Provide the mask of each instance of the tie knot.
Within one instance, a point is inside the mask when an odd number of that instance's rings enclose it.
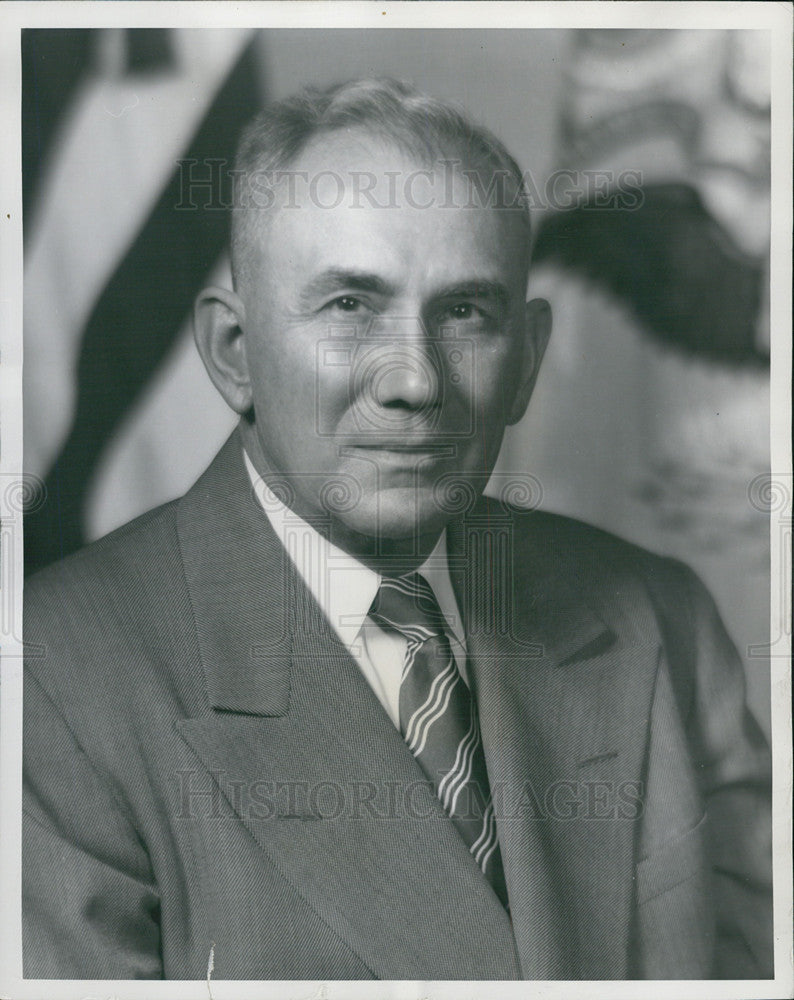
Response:
[[[398,577],[384,577],[369,613],[371,618],[382,627],[396,631],[410,641],[421,642],[444,634],[446,625],[439,604],[429,583],[417,572]]]

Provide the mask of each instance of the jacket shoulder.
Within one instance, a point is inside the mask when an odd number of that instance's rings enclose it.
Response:
[[[91,593],[95,605],[104,598],[111,603],[127,591],[143,594],[157,577],[163,583],[163,577],[173,576],[175,559],[178,553],[175,523],[176,501],[172,501],[144,514],[94,542],[30,576],[24,583],[26,613],[38,615],[53,602],[69,602]]]
[[[125,732],[131,741],[142,720],[202,700],[202,676],[198,664],[194,619],[177,539],[175,503],[170,503],[138,519],[33,576],[25,584],[23,631],[25,646],[25,726],[31,741],[41,738],[49,713],[56,710],[81,737],[97,759],[115,751]],[[95,722],[99,718],[115,720],[116,733],[111,745],[105,746],[108,726]]]
[[[24,630],[26,670],[49,684],[67,685],[81,677],[83,686],[94,683],[97,677],[114,673],[118,663],[157,661],[157,651],[184,647],[193,621],[176,531],[175,501],[148,513],[30,577],[24,585]]]
[[[608,531],[570,517],[546,512],[520,511],[516,519],[518,539],[529,543],[535,552],[540,549],[562,569],[576,578],[578,588],[595,587],[602,591],[607,583],[614,588],[633,583],[641,587],[659,614],[664,618],[690,621],[692,609],[692,595],[699,596],[705,589],[695,572],[685,563],[673,557],[654,552]]]
[[[531,555],[534,559],[553,562],[559,571],[573,571],[582,586],[594,572],[602,582],[605,575],[626,573],[644,578],[655,575],[676,586],[680,574],[687,571],[684,565],[666,556],[662,556],[606,530],[571,517],[547,511],[510,508],[517,556]]]
[[[625,621],[636,620],[641,609],[647,609],[674,667],[675,681],[684,701],[688,700],[697,658],[697,635],[703,619],[717,619],[718,613],[710,595],[694,571],[678,559],[656,553],[605,530],[569,517],[543,511],[514,511],[516,565],[528,573],[536,572],[562,579],[608,618],[617,615]]]

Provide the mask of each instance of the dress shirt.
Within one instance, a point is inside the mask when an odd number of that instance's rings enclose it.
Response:
[[[245,464],[257,498],[274,530],[300,575],[343,644],[349,651],[395,726],[399,728],[399,692],[407,642],[400,634],[382,629],[370,619],[368,613],[380,586],[382,576],[334,545],[282,503],[268,487],[244,451]],[[447,632],[458,669],[467,684],[465,636],[449,573],[446,544],[446,534],[444,530],[430,554],[418,570],[431,586],[447,625]]]

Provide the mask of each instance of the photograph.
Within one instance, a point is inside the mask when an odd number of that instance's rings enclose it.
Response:
[[[102,1000],[150,997],[426,1000],[544,996],[791,997],[791,370],[791,6],[748,3],[161,3],[8,3],[2,15],[3,155],[2,327],[2,810],[0,992],[3,997]]]

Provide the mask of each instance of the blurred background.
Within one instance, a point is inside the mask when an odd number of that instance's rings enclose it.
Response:
[[[507,437],[497,471],[533,475],[542,489],[541,506],[588,521],[690,564],[709,586],[746,664],[751,705],[769,732],[769,511],[762,498],[769,467],[769,351],[768,306],[770,103],[769,35],[763,31],[317,30],[28,29],[23,34],[23,173],[26,270],[24,383],[25,469],[46,483],[25,519],[26,565],[35,570],[190,487],[226,437],[235,420],[212,387],[192,346],[189,314],[196,291],[206,282],[228,281],[226,212],[185,210],[185,180],[192,169],[192,201],[207,206],[242,125],[258,108],[303,86],[374,75],[396,76],[461,106],[501,137],[528,175],[536,225],[535,267],[529,291],[552,301],[555,332],[528,415]]]

